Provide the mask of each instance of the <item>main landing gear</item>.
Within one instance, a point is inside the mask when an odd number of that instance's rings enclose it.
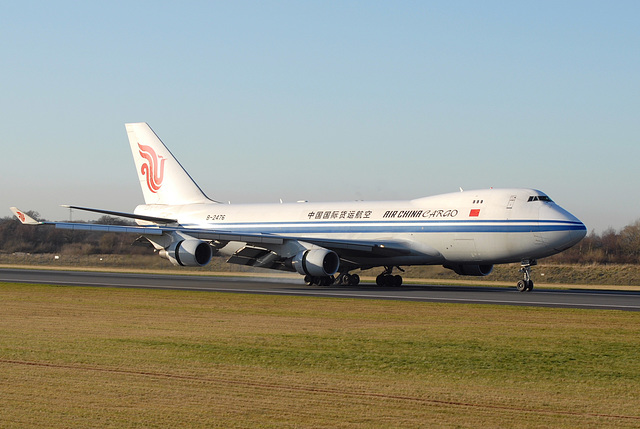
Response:
[[[330,286],[335,284],[345,286],[357,286],[360,282],[360,277],[356,274],[350,274],[346,272],[338,274],[337,278],[333,276],[325,276],[321,277],[306,275],[304,278],[305,283],[310,286]],[[394,275],[392,274],[394,267],[403,272],[404,272],[403,268],[391,266],[385,266],[385,271],[376,277],[376,282],[377,286],[395,287],[401,286],[403,282],[403,278],[399,275]]]
[[[392,275],[393,266],[385,266],[385,271],[376,277],[376,284],[379,286],[396,287],[401,286],[403,281],[402,277],[399,275]],[[397,267],[400,271],[405,272],[399,267]]]
[[[330,286],[336,284],[346,286],[357,286],[360,282],[360,278],[358,274],[340,273],[337,278],[333,276],[329,276],[319,277],[306,275],[304,279],[305,283],[310,286],[314,285],[321,286]]]
[[[335,276],[314,276],[306,275],[304,278],[305,283],[309,286],[329,286],[335,283]]]
[[[359,284],[360,282],[360,278],[358,274],[341,273],[338,277],[337,279],[337,283],[344,286],[355,286]]]
[[[531,266],[537,265],[537,260],[523,260],[521,263],[521,268],[520,270],[523,274],[523,280],[518,281],[517,286],[517,290],[520,292],[527,292],[533,290],[534,284],[531,278]]]

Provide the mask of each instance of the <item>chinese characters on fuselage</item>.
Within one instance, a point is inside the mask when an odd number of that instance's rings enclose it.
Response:
[[[343,210],[339,211],[326,211],[308,212],[308,219],[326,219],[324,220],[333,219],[370,219],[373,212],[369,210],[365,211],[361,210]]]
[[[425,218],[429,219],[434,218],[452,218],[457,216],[459,211],[455,209],[439,209],[437,210],[386,210],[382,216],[383,219]],[[308,213],[308,219],[313,220],[370,219],[374,218],[372,210],[342,210],[338,211],[326,210],[320,211],[312,211]]]

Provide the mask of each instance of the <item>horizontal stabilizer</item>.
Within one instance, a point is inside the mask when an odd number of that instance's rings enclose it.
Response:
[[[92,212],[108,215],[141,220],[152,222],[159,224],[166,224],[177,223],[177,220],[173,219],[141,215],[136,214],[132,213],[120,212],[98,209],[75,206],[67,205],[62,205],[62,207]]]

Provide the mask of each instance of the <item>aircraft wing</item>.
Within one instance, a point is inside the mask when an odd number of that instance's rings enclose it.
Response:
[[[108,232],[133,233],[155,235],[162,235],[163,231],[157,227],[128,226],[114,225],[108,225],[84,223],[64,222],[37,221],[24,212],[14,207],[9,208],[21,222],[22,224],[31,225],[51,225],[59,229]]]
[[[56,228],[69,230],[124,233],[158,236],[163,234],[182,233],[198,239],[225,242],[242,242],[255,247],[269,250],[269,246],[281,245],[288,241],[296,241],[308,243],[334,251],[342,258],[346,258],[362,256],[389,257],[409,254],[413,251],[399,242],[381,240],[374,241],[351,240],[279,235],[262,233],[240,233],[228,231],[198,228],[188,228],[181,226],[166,225],[171,219],[157,218],[165,225],[135,226],[109,225],[86,223],[39,221],[35,220],[19,209],[12,206],[11,210],[14,214],[23,224],[36,225],[50,225]],[[152,221],[157,219],[148,216],[94,209],[88,209],[72,206],[76,208],[101,213],[125,217]]]
[[[231,241],[240,241],[261,244],[282,244],[286,238],[278,236],[263,234],[242,234],[205,229],[189,228],[178,226],[167,226],[163,225],[145,226],[134,226],[108,225],[87,223],[40,221],[35,220],[19,209],[12,207],[11,210],[14,214],[23,224],[34,225],[50,225],[60,229],[83,231],[127,233],[146,235],[161,235],[167,233],[180,232],[199,239],[208,240]],[[128,214],[126,217],[136,218],[150,221],[150,217]],[[96,212],[116,215],[117,212],[109,212],[105,211],[91,210]]]

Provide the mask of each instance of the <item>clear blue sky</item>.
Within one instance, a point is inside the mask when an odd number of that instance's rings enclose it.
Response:
[[[211,198],[234,203],[249,202],[406,199],[465,189],[496,187],[531,187],[541,189],[587,224],[589,230],[619,229],[640,218],[640,25],[640,1],[566,1],[318,2],[68,1],[42,2],[23,1],[4,3],[0,16],[1,64],[1,205],[32,209],[51,220],[65,219],[69,213],[58,204],[73,204],[129,211],[142,201],[123,123],[147,121]]]

